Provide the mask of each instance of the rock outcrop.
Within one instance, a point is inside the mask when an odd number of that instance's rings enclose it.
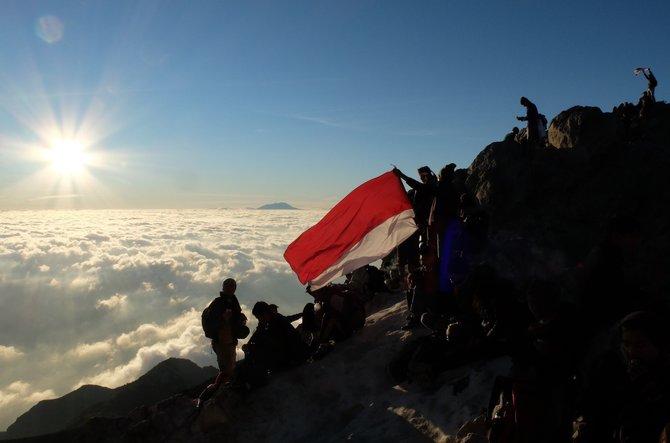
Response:
[[[624,133],[624,123],[612,113],[603,113],[598,107],[576,106],[558,114],[551,122],[548,131],[548,143],[558,149],[579,147],[583,149],[609,145],[622,137]]]
[[[597,108],[575,107],[563,112],[552,121],[549,140],[560,146],[535,147],[513,143],[500,142],[489,145],[474,160],[468,171],[467,186],[490,216],[491,223],[489,259],[503,272],[518,281],[530,276],[557,276],[563,273],[568,278],[574,268],[602,238],[609,220],[616,215],[633,215],[639,222],[642,230],[641,259],[642,267],[650,270],[668,268],[670,257],[666,252],[670,246],[670,194],[667,190],[670,184],[670,124],[670,105],[657,102],[648,120],[635,119],[627,126],[610,113],[602,113]]]

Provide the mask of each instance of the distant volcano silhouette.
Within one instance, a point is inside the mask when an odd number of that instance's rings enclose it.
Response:
[[[278,203],[274,203],[266,204],[256,209],[278,210],[276,209],[285,210],[296,210],[299,208],[296,208],[287,203],[283,202],[276,202]]]

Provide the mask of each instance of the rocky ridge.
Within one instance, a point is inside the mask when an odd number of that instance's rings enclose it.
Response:
[[[131,411],[144,405],[151,405],[177,393],[181,392],[216,376],[218,371],[212,367],[201,368],[189,360],[170,358],[157,365],[137,380],[115,389],[111,389],[93,385],[85,385],[70,393],[57,399],[41,401],[27,412],[20,416],[7,430],[4,437],[8,439],[23,438],[58,432],[65,429],[73,429],[84,425],[91,419],[95,418],[99,425],[106,417],[124,417]]]

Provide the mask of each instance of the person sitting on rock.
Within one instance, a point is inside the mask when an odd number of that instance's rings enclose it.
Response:
[[[270,305],[260,300],[253,306],[252,314],[258,319],[258,326],[248,341],[242,348],[245,354],[245,358],[240,364],[233,381],[233,385],[239,385],[245,382],[252,387],[261,386],[266,383],[268,376],[272,373],[304,362],[308,356],[308,348],[296,330],[284,316],[274,311]]]
[[[445,297],[441,297],[438,290],[439,282],[439,271],[438,262],[435,255],[431,253],[429,246],[423,242],[419,245],[420,253],[420,260],[421,266],[408,276],[407,283],[406,298],[409,312],[407,318],[407,323],[401,328],[404,330],[409,330],[419,326],[424,315],[429,314],[434,317],[444,317],[446,309],[446,301]]]
[[[318,336],[320,325],[317,320],[315,310],[315,303],[306,303],[301,314],[302,322],[296,328],[301,337],[302,341],[307,345],[311,353],[317,349],[318,345]]]
[[[328,353],[336,342],[348,339],[353,333],[364,325],[366,316],[363,302],[354,294],[350,293],[344,285],[330,284],[313,291],[307,286],[307,292],[315,298],[315,315],[319,324],[318,341],[319,345],[316,351],[312,355],[312,359],[320,359]]]
[[[515,126],[516,127],[513,127],[510,133],[506,134],[503,141],[505,142],[514,143],[518,143],[517,138],[519,134],[519,128]]]

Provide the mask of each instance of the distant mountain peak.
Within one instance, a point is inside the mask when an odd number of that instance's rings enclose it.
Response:
[[[298,209],[285,202],[277,202],[275,203],[266,204],[260,207],[256,209],[278,210],[276,209],[287,210],[294,210]]]

